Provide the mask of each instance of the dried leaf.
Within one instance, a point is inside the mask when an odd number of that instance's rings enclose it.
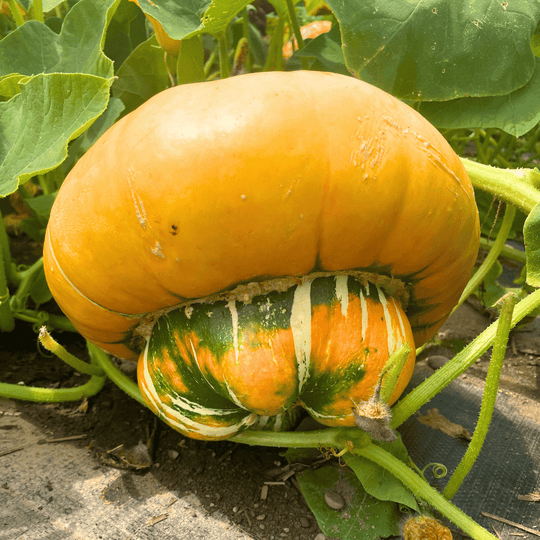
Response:
[[[536,502],[540,501],[540,493],[536,491],[525,495],[517,495],[517,499],[522,501],[531,502]]]
[[[429,410],[426,415],[419,415],[416,417],[419,422],[432,428],[439,430],[448,435],[454,438],[461,438],[470,441],[472,437],[472,433],[461,425],[452,422],[442,415],[440,414],[438,409],[434,408]]]

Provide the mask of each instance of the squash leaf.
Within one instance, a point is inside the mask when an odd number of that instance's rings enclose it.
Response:
[[[347,453],[342,457],[347,464],[355,473],[367,493],[376,498],[383,501],[392,501],[408,507],[416,511],[419,511],[416,500],[412,493],[401,482],[385,469],[369,460],[365,458]],[[405,463],[408,463],[408,453],[399,437],[395,442],[383,445],[386,450]]]
[[[68,74],[55,73],[37,75],[21,86],[21,92],[10,100],[0,104],[0,131],[2,135],[0,141],[0,197],[8,195],[17,189],[18,183],[22,183],[34,176],[51,170],[63,162],[67,155],[67,144],[86,130],[101,114],[106,107],[109,99],[109,89],[113,79],[84,74]]]
[[[309,469],[295,474],[302,492],[310,508],[316,517],[322,531],[328,537],[338,538],[342,540],[373,540],[399,534],[399,528],[398,524],[400,515],[397,503],[377,500],[366,492],[352,471],[336,467],[323,467],[316,470]],[[325,494],[329,491],[336,492],[345,502],[344,508],[340,510],[335,510],[329,507],[325,500]]]
[[[292,58],[303,57],[313,58],[318,62],[311,68],[316,70],[320,66],[321,70],[350,75],[346,66],[341,45],[340,31],[338,25],[334,25],[329,32],[318,36],[312,40],[308,41],[303,49],[295,52]],[[290,61],[287,66],[291,66]]]
[[[153,36],[138,46],[134,50],[118,70],[117,77],[112,86],[113,95],[122,100],[126,108],[125,113],[132,111],[153,96],[171,85],[170,78],[163,60],[165,54],[157,42],[156,35]]]
[[[530,213],[525,222],[524,229],[525,246],[527,259],[526,268],[526,272],[527,276],[526,281],[529,286],[540,287],[540,204],[538,204]]]
[[[179,40],[193,36],[202,31],[202,25],[201,20],[203,15],[210,5],[211,0],[162,0],[158,3],[151,2],[150,0],[138,0],[138,4],[143,11],[160,22],[164,29],[171,38]]]
[[[5,37],[0,43],[0,93],[11,99],[0,104],[0,198],[17,190],[18,183],[56,168],[66,158],[68,143],[85,131],[106,108],[113,77],[113,63],[103,53],[106,31],[120,0],[80,0],[67,14],[58,35],[46,25],[34,20],[28,21]]]
[[[540,3],[536,0],[523,0],[519,2],[494,2],[490,0],[394,0],[390,2],[383,0],[327,0],[328,4],[340,23],[345,56],[348,67],[361,79],[371,83],[402,99],[429,101],[449,100],[467,96],[499,96],[508,94],[527,84],[535,69],[535,59],[531,46],[531,40],[540,19]]]
[[[113,76],[113,64],[102,52],[105,39],[105,32],[120,0],[81,0],[68,12],[62,25],[61,34],[57,34],[46,25],[34,20],[28,21],[4,38],[0,43],[0,76],[15,74],[30,76],[42,73],[85,73],[107,78]]]
[[[499,128],[512,135],[518,137],[523,135],[536,126],[540,120],[540,58],[536,58],[535,69],[531,78],[524,86],[506,95],[500,96],[478,97],[466,97],[448,101],[438,102],[422,102],[418,108],[419,112],[432,123],[440,128],[448,128],[452,129],[481,127],[488,128]]]

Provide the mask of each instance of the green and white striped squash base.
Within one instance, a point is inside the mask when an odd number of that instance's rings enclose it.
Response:
[[[192,302],[167,313],[157,320],[139,361],[137,379],[147,405],[170,426],[189,437],[208,440],[226,439],[256,423],[260,417],[273,417],[300,405],[320,423],[331,426],[353,426],[355,422],[352,410],[355,404],[370,398],[390,355],[407,341],[412,349],[389,403],[396,401],[410,379],[414,365],[414,342],[409,322],[400,304],[375,285],[353,275],[329,275],[321,277],[305,277],[284,291],[273,291],[243,300],[231,298],[212,302],[204,301]]]

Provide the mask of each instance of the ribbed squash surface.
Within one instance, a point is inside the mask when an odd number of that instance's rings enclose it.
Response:
[[[75,166],[63,185],[54,204],[47,232],[44,257],[46,276],[52,292],[64,312],[84,336],[106,350],[121,357],[136,358],[138,352],[132,341],[134,327],[148,314],[248,282],[283,276],[304,276],[313,272],[359,269],[400,278],[410,287],[410,300],[406,311],[417,347],[435,333],[447,317],[469,277],[478,249],[479,226],[473,191],[459,159],[435,128],[409,107],[371,85],[339,74],[303,72],[249,74],[219,81],[175,87],[157,95],[109,129]]]
[[[234,300],[189,304],[159,318],[138,366],[138,381],[145,400],[152,410],[174,428],[190,437],[210,440],[228,438],[263,417],[274,417],[300,405],[322,424],[333,426],[352,426],[355,422],[352,410],[355,404],[369,399],[389,356],[403,344],[414,342],[406,315],[397,301],[387,297],[380,288],[347,275],[338,275],[305,280],[285,291],[256,296],[247,302]],[[412,374],[415,355],[412,351],[402,371],[389,403],[394,402],[403,391]]]

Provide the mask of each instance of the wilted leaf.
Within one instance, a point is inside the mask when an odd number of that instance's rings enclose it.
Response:
[[[461,425],[452,422],[445,417],[435,408],[428,410],[425,415],[417,415],[416,418],[419,422],[432,428],[440,431],[454,438],[461,438],[470,441],[472,437],[472,433]]]

